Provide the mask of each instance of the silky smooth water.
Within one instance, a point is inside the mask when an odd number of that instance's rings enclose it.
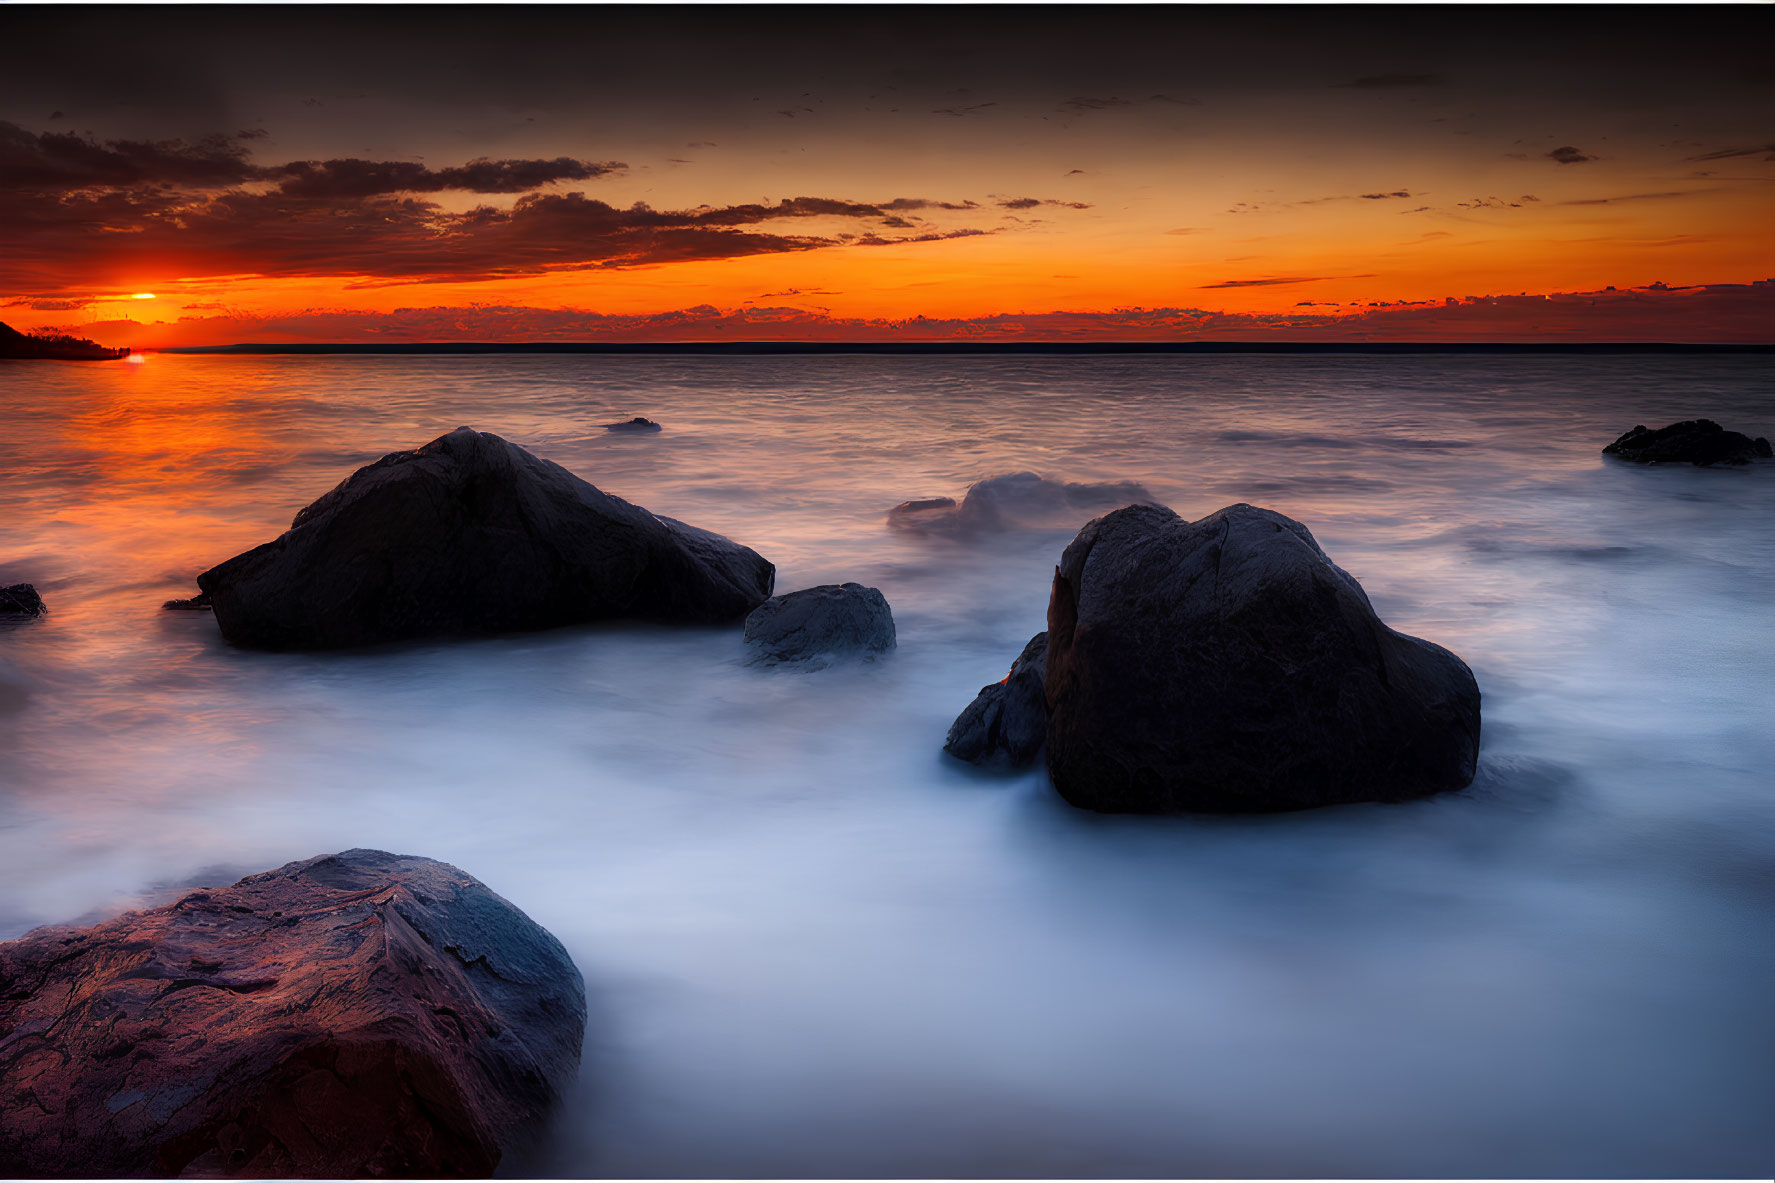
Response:
[[[1775,433],[1775,387],[1762,357],[455,357],[157,357],[140,364],[15,363],[0,369],[0,582],[34,581],[52,608],[47,619],[0,630],[0,937],[140,905],[317,853],[364,845],[442,858],[478,876],[560,937],[587,978],[592,1013],[580,1083],[543,1145],[507,1165],[520,1173],[632,1176],[1766,1176],[1775,1162],[1775,463],[1733,470],[1627,466],[1598,454],[1623,429],[1705,414],[1753,434]],[[1188,518],[1246,500],[1302,519],[1393,626],[1448,646],[1471,663],[1485,698],[1480,774],[1470,790],[1411,803],[1248,818],[1118,819],[1068,809],[1040,772],[983,774],[940,753],[948,722],[1043,626],[1051,567],[1086,514],[974,539],[892,533],[887,508],[1025,468],[1068,481],[1137,481]],[[365,462],[463,424],[498,432],[625,498],[749,544],[779,565],[778,590],[851,579],[882,588],[894,609],[900,647],[885,659],[806,672],[748,666],[738,629],[608,626],[325,655],[269,655],[226,648],[208,614],[159,611],[200,569],[279,533],[295,511]],[[608,434],[598,425],[637,414],[663,422],[660,435]]]

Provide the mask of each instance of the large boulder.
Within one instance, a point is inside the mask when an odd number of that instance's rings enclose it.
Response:
[[[1356,801],[1394,801],[1467,786],[1474,774],[1480,733],[1480,694],[1469,669],[1454,653],[1384,626],[1356,581],[1329,560],[1304,525],[1273,511],[1238,503],[1192,523],[1156,505],[1123,508],[1089,523],[1066,549],[1053,582],[1049,610],[1047,763],[1056,789],[1073,805],[1108,812],[1150,813],[1279,811]]]
[[[840,585],[821,585],[770,598],[746,616],[744,641],[758,650],[759,659],[768,662],[808,661],[846,655],[866,655],[892,650],[896,645],[896,632],[889,605],[879,590],[851,582]]]
[[[1710,466],[1716,464],[1743,464],[1758,458],[1772,458],[1771,443],[1765,438],[1752,438],[1740,433],[1726,430],[1716,422],[1705,418],[1672,424],[1660,429],[1652,430],[1643,425],[1637,425],[1603,449],[1603,453],[1639,463],[1688,463],[1698,466]]]
[[[960,713],[947,734],[943,750],[969,763],[984,764],[1001,758],[1013,767],[1027,766],[1039,754],[1047,735],[1047,706],[1044,687],[1047,662],[1048,634],[1044,631],[1031,638],[1002,681],[983,687],[974,700]]]
[[[736,622],[770,595],[775,567],[753,551],[716,534],[650,513],[493,434],[462,427],[415,450],[390,454],[360,470],[297,514],[288,532],[197,576],[225,639],[238,646],[272,649],[336,648],[409,638],[531,629],[613,618],[699,623]]]
[[[0,587],[0,617],[33,618],[44,615],[47,610],[43,600],[32,584],[22,583]]]
[[[577,1070],[586,1015],[583,982],[562,946],[515,907],[455,867],[423,858],[353,850],[290,864],[221,889],[194,891],[168,907],[127,914],[88,928],[44,927],[0,948],[0,1176],[102,1177],[191,1174],[269,1177],[478,1176],[491,1173],[505,1148],[548,1111]]]
[[[888,511],[888,526],[903,532],[964,536],[1005,532],[1013,529],[1071,527],[1089,512],[1132,503],[1150,503],[1153,499],[1144,486],[1134,482],[1063,482],[1026,471],[988,477],[970,485],[959,505],[953,498],[941,497],[903,502]]]

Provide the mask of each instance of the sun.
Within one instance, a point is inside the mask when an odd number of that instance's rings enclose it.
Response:
[[[152,293],[135,293],[129,298],[137,300],[148,300],[155,299],[156,295]]]

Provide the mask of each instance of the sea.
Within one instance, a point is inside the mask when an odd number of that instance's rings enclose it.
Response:
[[[168,901],[181,891],[354,846],[431,856],[474,874],[559,937],[586,978],[590,1017],[580,1077],[540,1142],[507,1159],[507,1174],[579,1177],[1764,1177],[1775,1161],[1775,467],[1634,466],[1599,453],[1627,428],[1705,416],[1754,435],[1775,435],[1775,379],[1767,355],[493,356],[147,356],[136,363],[10,363],[0,369],[0,583],[35,583],[50,614],[0,629],[0,938]],[[1189,519],[1242,500],[1296,517],[1365,588],[1386,623],[1461,654],[1483,691],[1483,746],[1471,788],[1418,801],[1247,817],[1111,817],[1068,808],[1041,770],[975,769],[940,750],[952,719],[1042,629],[1053,565],[1095,508],[1050,497],[971,532],[892,529],[888,509],[1019,471],[1086,486],[1133,482]],[[277,535],[299,509],[366,463],[463,425],[498,433],[621,497],[751,546],[776,564],[778,591],[851,580],[882,589],[899,633],[893,653],[811,669],[753,665],[738,628],[613,624],[316,655],[233,650],[207,613],[162,611],[204,568]],[[658,434],[605,431],[634,415],[661,422]]]

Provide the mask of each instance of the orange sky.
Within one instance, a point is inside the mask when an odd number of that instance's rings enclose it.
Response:
[[[1450,298],[1752,284],[1775,273],[1769,72],[1741,42],[1742,9],[1555,12],[1480,8],[1401,10],[884,10],[807,14],[795,34],[738,46],[739,30],[674,31],[664,9],[627,13],[621,30],[565,28],[545,44],[529,29],[437,20],[391,67],[372,16],[311,9],[305,29],[269,28],[279,16],[175,8],[116,44],[188,59],[189,89],[127,102],[104,51],[66,63],[49,58],[0,86],[0,319],[24,329],[55,327],[134,347],[303,337],[303,324],[399,332],[397,313],[461,309],[531,309],[535,325],[567,313],[630,319],[710,306],[745,323],[760,309],[852,325],[1139,309],[1218,312],[1258,318],[1349,316],[1377,305],[1441,305]],[[951,23],[943,30],[858,37],[888,11]],[[564,63],[593,44],[626,60],[590,80]],[[450,57],[509,42],[525,60],[451,69]],[[323,67],[302,38],[338,41]],[[1040,15],[993,39],[995,19]],[[75,13],[23,10],[51,26]]]

